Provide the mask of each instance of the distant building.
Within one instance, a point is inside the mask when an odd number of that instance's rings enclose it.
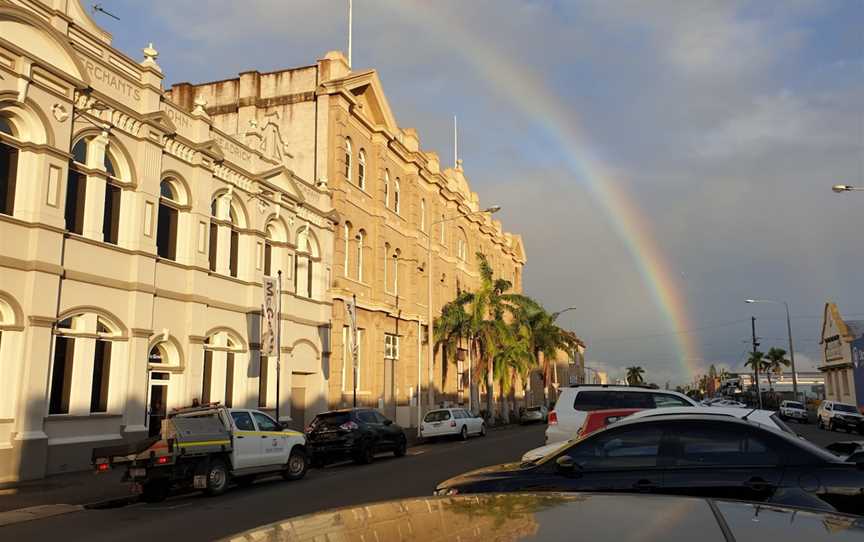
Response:
[[[843,320],[835,303],[829,302],[825,304],[820,340],[820,344],[823,346],[824,364],[818,368],[825,374],[826,399],[852,404],[864,407],[864,320]]]

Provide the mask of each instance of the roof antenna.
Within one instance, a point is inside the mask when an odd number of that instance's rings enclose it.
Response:
[[[104,9],[101,3],[92,5],[92,10],[93,13],[99,12],[104,14],[120,22],[120,18]]]
[[[748,417],[758,410],[758,408],[755,408],[751,410],[751,411],[741,418],[743,420],[748,421]]]

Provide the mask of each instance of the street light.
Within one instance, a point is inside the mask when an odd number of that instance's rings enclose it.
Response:
[[[836,184],[832,186],[832,190],[836,193],[840,193],[854,191],[864,191],[864,188],[847,185],[840,184]]]
[[[432,247],[431,243],[433,230],[435,226],[449,221],[484,213],[493,214],[501,210],[501,205],[494,205],[485,209],[476,211],[469,213],[464,213],[434,221],[430,224],[427,233],[427,310],[427,361],[429,374],[428,395],[428,402],[430,407],[434,400],[434,391],[432,386],[434,379],[434,371],[433,358],[434,354],[433,341],[433,312],[432,293],[433,287],[432,274]],[[420,384],[418,380],[418,435],[419,437],[421,423]],[[469,381],[469,398],[471,393]],[[469,373],[470,371],[470,359],[469,361]]]
[[[798,395],[797,374],[795,364],[793,341],[792,336],[790,311],[788,303],[784,301],[748,299],[744,302],[751,304],[760,303],[781,304],[785,306],[787,321],[787,328],[791,365],[793,380],[793,392],[796,402],[798,399]]]

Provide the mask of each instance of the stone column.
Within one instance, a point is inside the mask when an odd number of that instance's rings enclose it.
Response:
[[[101,175],[87,175],[86,180],[83,233],[85,237],[99,241],[103,241],[104,204],[106,187],[106,178]],[[88,167],[105,172],[104,166],[105,152],[109,141],[107,132],[103,131],[100,135],[92,138],[88,143],[87,162]]]
[[[144,329],[133,329],[128,344],[126,387],[124,396],[125,402],[123,406],[124,422],[124,433],[143,432],[147,430],[145,425],[146,421],[147,398],[149,383],[148,361],[149,353],[149,338],[152,331]]]

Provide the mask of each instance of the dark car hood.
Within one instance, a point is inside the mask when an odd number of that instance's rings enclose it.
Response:
[[[703,499],[661,496],[590,494],[535,494],[514,493],[407,499],[332,510],[273,523],[224,539],[234,541],[344,540],[349,541],[375,540],[388,541],[515,541],[520,540],[571,541],[577,538],[594,542],[692,542],[696,537],[701,542],[725,542],[726,538],[709,501]],[[736,540],[783,540],[787,542],[829,541],[833,542],[860,541],[864,535],[864,519],[834,514],[826,514],[744,503],[716,501],[714,507]]]
[[[466,472],[442,482],[437,486],[439,489],[468,482],[493,479],[503,477],[509,477],[514,473],[523,472],[535,468],[535,465],[531,465],[515,462],[490,466]]]

